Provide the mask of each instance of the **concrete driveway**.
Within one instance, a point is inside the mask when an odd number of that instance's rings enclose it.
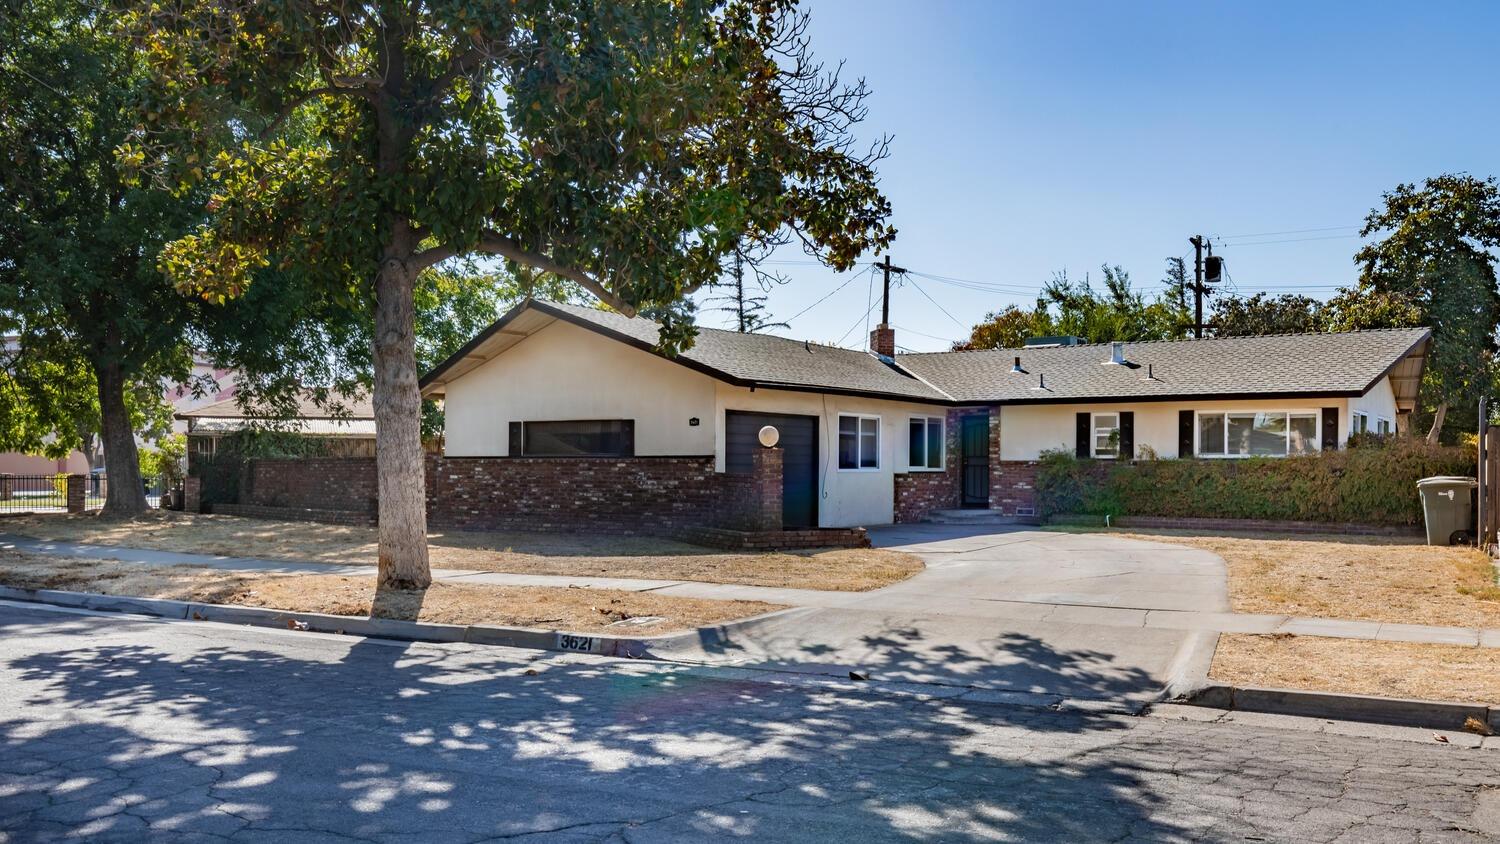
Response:
[[[908,581],[872,592],[829,594],[817,605],[703,637],[698,646],[663,654],[669,657],[843,676],[853,670],[883,681],[939,683],[1075,699],[1147,702],[1165,692],[1192,686],[1204,678],[1217,636],[1213,633],[1153,627],[1147,621],[1152,610],[1228,611],[1225,565],[1216,555],[1187,547],[1098,535],[958,525],[905,525],[871,530],[875,545],[919,554],[929,568]]]

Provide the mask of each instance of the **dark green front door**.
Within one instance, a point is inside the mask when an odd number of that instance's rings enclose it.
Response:
[[[967,508],[987,508],[989,504],[989,419],[988,414],[962,416],[960,441],[961,505]]]

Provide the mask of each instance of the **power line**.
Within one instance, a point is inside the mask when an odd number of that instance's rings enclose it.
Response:
[[[1346,226],[1340,226],[1281,231],[1236,235],[1214,235],[1213,238],[1217,240],[1248,238],[1267,237],[1284,235],[1347,230],[1362,228],[1358,226]]]
[[[940,310],[962,330],[969,329],[941,305],[913,280],[911,285]]]
[[[798,318],[833,296],[858,278],[860,274],[855,274],[850,276],[847,280],[830,292],[785,321],[788,323]],[[874,273],[873,267],[866,272]]]
[[[865,313],[859,318],[850,327],[833,345],[840,346],[854,330],[860,327],[861,321],[868,325],[867,320],[877,303],[872,303]]]
[[[1358,238],[1360,234],[1346,234],[1342,235],[1321,236],[1315,237],[1282,239],[1263,241],[1239,242],[1231,244],[1222,244],[1230,248],[1239,248],[1249,246],[1280,244]]]

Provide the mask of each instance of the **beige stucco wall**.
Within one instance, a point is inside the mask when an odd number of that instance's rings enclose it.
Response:
[[[945,408],[906,402],[779,390],[751,389],[718,383],[713,417],[716,421],[715,446],[719,471],[724,469],[724,432],[722,422],[728,410],[817,416],[819,436],[818,520],[821,527],[841,527],[887,524],[893,521],[894,475],[908,471],[908,421],[914,416],[945,416]],[[877,416],[880,420],[879,467],[874,470],[839,470],[837,466],[839,415]]]
[[[1340,444],[1347,438],[1350,408],[1356,404],[1388,408],[1387,414],[1393,419],[1395,405],[1388,381],[1383,380],[1368,395],[1355,399],[1297,399],[1283,400],[1117,403],[1022,406],[1001,407],[1001,460],[1036,460],[1042,450],[1058,449],[1074,450],[1076,437],[1075,413],[1134,411],[1135,444],[1138,451],[1143,446],[1149,446],[1162,458],[1178,458],[1178,414],[1180,410],[1211,411],[1291,411],[1320,413],[1323,407],[1338,407],[1340,411]]]
[[[715,379],[565,322],[556,322],[515,345],[504,353],[445,386],[445,453],[450,456],[507,456],[509,422],[596,419],[635,419],[636,452],[640,455],[707,455],[715,453]],[[694,416],[701,420],[696,428],[688,423]]]

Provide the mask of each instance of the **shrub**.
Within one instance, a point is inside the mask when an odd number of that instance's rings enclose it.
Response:
[[[1303,457],[1220,460],[1181,459],[1122,462],[1079,460],[1068,450],[1043,453],[1036,480],[1039,513],[1044,517],[1060,514],[1160,516],[1194,518],[1236,518],[1395,525],[1413,525],[1422,522],[1422,509],[1415,485],[1419,478],[1437,475],[1475,475],[1474,450],[1430,444],[1413,437],[1377,437],[1372,435],[1358,438],[1350,448]]]

